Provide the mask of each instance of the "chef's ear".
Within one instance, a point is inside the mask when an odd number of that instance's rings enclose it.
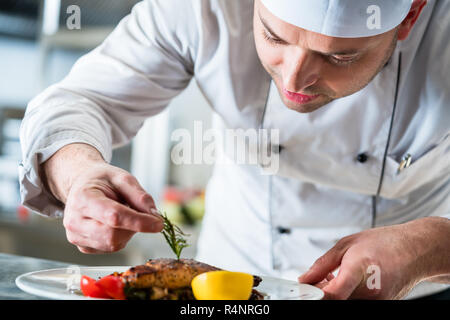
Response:
[[[398,31],[398,40],[404,40],[407,38],[416,22],[426,4],[427,4],[427,0],[414,0],[414,1],[409,12],[407,16],[400,25]]]

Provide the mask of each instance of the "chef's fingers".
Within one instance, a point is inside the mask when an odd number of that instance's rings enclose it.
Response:
[[[113,252],[121,250],[136,232],[120,229],[112,228],[97,221],[89,218],[81,218],[69,223],[65,222],[66,232],[72,240],[77,236],[77,243],[70,242],[77,245],[88,243],[88,247],[105,252]],[[80,242],[80,237],[83,240]]]
[[[315,284],[321,281],[327,277],[331,273],[338,268],[345,253],[348,247],[342,244],[338,243],[321,257],[315,261],[308,271],[299,277],[298,280],[301,283]]]
[[[320,289],[322,289],[328,285],[330,281],[334,279],[334,275],[331,273],[325,278],[327,279],[323,279],[321,282],[313,284],[316,287]]]
[[[96,189],[90,189],[85,191],[85,204],[83,207],[83,215],[98,221],[113,228],[122,229],[137,232],[160,232],[163,228],[163,222],[162,218],[156,215],[140,212],[108,198]]]
[[[66,237],[68,241],[69,242],[74,245],[78,248],[80,252],[87,254],[102,254],[107,252],[94,247],[96,243],[94,243],[88,239],[80,235],[70,231],[66,229]]]
[[[128,204],[134,209],[144,213],[154,213],[151,211],[156,211],[155,203],[153,199],[141,186],[135,177],[128,173],[126,174],[114,175],[110,180],[116,189]]]
[[[321,283],[314,284],[314,286],[320,289],[322,289],[329,284],[327,283],[329,282],[319,282]]]
[[[327,281],[330,281],[334,279],[336,277],[331,273],[330,272],[326,278]]]
[[[345,300],[350,298],[352,294],[359,286],[361,282],[364,278],[364,274],[358,265],[351,265],[347,266],[342,266],[339,271],[337,277],[330,281],[326,286],[322,288],[325,294],[325,299],[341,300]]]
[[[80,236],[75,240],[71,240],[70,242],[78,247],[80,251],[83,253],[92,254],[103,254],[117,252],[125,248],[128,241],[124,241],[115,243],[103,242],[94,241],[91,239]],[[80,248],[84,249],[80,250]]]
[[[98,250],[93,249],[89,247],[77,246],[78,250],[83,253],[86,254],[104,254],[105,252]]]
[[[329,274],[325,280],[324,278],[321,282],[314,284],[314,286],[321,289],[328,285],[329,283],[334,277],[332,274]]]
[[[115,252],[119,251],[124,248],[131,237],[127,237],[123,239],[117,239],[113,240],[109,239],[105,239],[104,241],[95,240],[90,237],[86,237],[82,235],[67,231],[66,234],[68,241],[78,247],[85,248],[80,252],[87,253],[96,253],[94,254],[103,253],[108,253]]]

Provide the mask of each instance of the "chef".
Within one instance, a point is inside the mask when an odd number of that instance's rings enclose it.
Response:
[[[276,173],[264,174],[264,166],[239,164],[216,165],[206,193],[206,212],[199,241],[197,259],[223,268],[298,280],[321,287],[330,299],[366,298],[391,299],[404,297],[416,284],[426,281],[429,294],[439,291],[450,281],[450,71],[450,1],[425,0],[149,0],[139,3],[100,46],[79,60],[65,79],[47,89],[30,102],[21,130],[23,156],[20,171],[22,201],[29,208],[52,217],[62,217],[68,240],[84,253],[112,252],[122,249],[136,232],[160,232],[162,227],[153,199],[128,172],[109,164],[112,148],[130,142],[146,119],[161,112],[194,78],[215,113],[216,129],[274,129],[279,131],[279,144],[271,147],[280,159]],[[222,160],[229,158],[230,151],[225,145],[218,155]]]

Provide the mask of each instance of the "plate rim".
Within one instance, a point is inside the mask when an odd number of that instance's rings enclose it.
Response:
[[[43,273],[48,272],[62,271],[67,270],[70,266],[66,266],[68,267],[63,267],[46,269],[27,272],[20,275],[16,277],[14,282],[19,289],[25,292],[36,296],[42,298],[54,300],[110,300],[112,299],[95,298],[89,297],[73,294],[67,291],[67,296],[71,297],[70,299],[66,298],[59,298],[57,294],[53,294],[51,292],[36,288],[25,285],[21,280],[29,276],[35,274]],[[130,266],[80,266],[76,265],[78,267],[81,269],[97,269],[126,268],[130,268]]]
[[[57,293],[52,294],[52,292],[46,291],[41,289],[28,286],[23,283],[23,279],[31,275],[48,272],[63,271],[68,269],[68,267],[58,267],[60,268],[42,269],[44,270],[31,271],[20,275],[15,278],[15,283],[18,288],[25,292],[45,299],[60,300],[110,300],[112,299],[93,298],[80,295],[72,294],[68,291],[66,296],[59,298]],[[316,292],[316,296],[312,299],[308,300],[322,300],[325,294],[323,290],[312,285],[308,284],[299,283],[295,281],[287,279],[274,277],[272,276],[257,275],[264,281],[264,279],[281,280],[294,284],[308,287]],[[76,266],[81,269],[88,270],[92,270],[105,269],[109,270],[122,268],[123,269],[128,269],[133,266]],[[283,299],[286,300],[299,300],[297,299]],[[69,295],[71,298],[67,298]]]

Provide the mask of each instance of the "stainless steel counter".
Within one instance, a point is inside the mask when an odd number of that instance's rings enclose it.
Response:
[[[39,300],[39,297],[26,293],[18,288],[15,283],[16,276],[29,272],[47,269],[65,267],[69,264],[53,261],[35,258],[12,255],[8,254],[0,253],[0,300]]]

